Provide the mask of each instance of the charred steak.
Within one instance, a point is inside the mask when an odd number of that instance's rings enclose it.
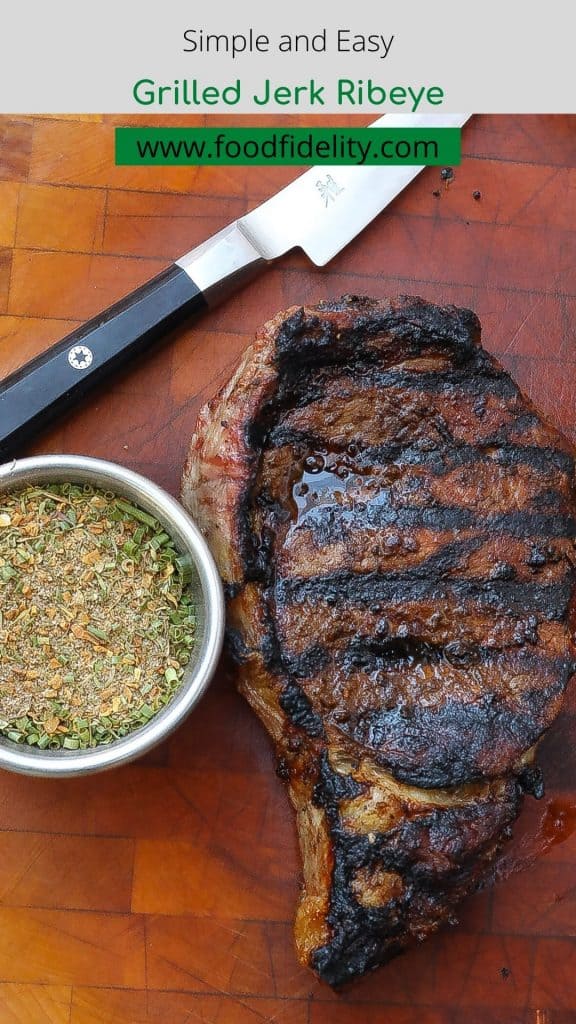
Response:
[[[478,885],[518,813],[523,789],[537,793],[542,784],[533,762],[536,743],[556,716],[573,669],[575,492],[573,452],[566,440],[542,420],[498,363],[481,348],[479,319],[469,310],[435,306],[415,297],[387,301],[347,297],[280,313],[260,330],[232,380],[201,412],[184,474],[183,497],[209,539],[227,588],[230,650],[238,663],[238,685],[271,734],[296,813],[305,879],[295,924],[298,958],[333,986],[371,969],[453,918],[454,904]]]

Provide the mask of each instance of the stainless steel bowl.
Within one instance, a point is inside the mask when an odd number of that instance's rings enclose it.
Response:
[[[173,539],[179,552],[189,556],[195,569],[191,583],[197,611],[197,642],[180,687],[170,702],[149,723],[123,738],[108,744],[80,751],[46,751],[20,745],[0,736],[0,767],[30,775],[59,777],[79,775],[104,770],[131,761],[161,741],[179,725],[197,703],[208,686],[221,650],[224,626],[224,606],[222,586],[214,561],[200,532],[181,505],[162,489],[146,478],[115,463],[77,455],[45,455],[14,461],[0,466],[0,493],[33,484],[74,482],[87,483],[125,496],[156,517]]]

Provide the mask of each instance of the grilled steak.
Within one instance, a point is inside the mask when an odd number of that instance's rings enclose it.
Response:
[[[298,958],[334,986],[375,967],[453,917],[453,906],[480,883],[519,811],[522,790],[541,791],[541,779],[533,761],[536,744],[558,712],[573,667],[575,494],[573,453],[567,441],[541,419],[499,364],[480,347],[480,325],[472,311],[437,307],[414,297],[387,302],[348,296],[340,300],[282,312],[261,329],[233,379],[201,412],[185,471],[182,496],[208,538],[227,587],[229,647],[238,664],[238,685],[271,734],[296,813],[305,879],[295,924]]]

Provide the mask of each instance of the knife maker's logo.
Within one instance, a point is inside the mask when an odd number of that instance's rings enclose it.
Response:
[[[76,345],[69,350],[68,355],[68,362],[75,370],[83,370],[88,368],[93,362],[93,353],[86,345]]]
[[[341,194],[345,189],[339,185],[329,173],[324,181],[319,179],[316,183],[316,187],[324,201],[326,209],[330,202],[335,202],[337,196]]]

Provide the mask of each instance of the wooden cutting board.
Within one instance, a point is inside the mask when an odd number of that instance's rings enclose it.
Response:
[[[292,814],[265,735],[221,671],[200,707],[170,741],[132,766],[83,780],[50,781],[0,775],[0,1021],[5,1024],[256,1024],[265,1020],[285,1024],[565,1024],[576,1019],[576,732],[572,702],[541,747],[549,787],[543,802],[529,801],[499,874],[511,877],[465,902],[458,927],[445,931],[337,997],[296,963],[290,930],[300,877]],[[180,332],[43,436],[31,452],[81,452],[116,460],[151,477],[176,494],[187,442],[200,404],[227,378],[258,324],[285,306],[351,292],[383,296],[406,292],[475,308],[483,322],[484,342],[555,425],[576,441],[576,117],[477,117],[464,131],[464,161],[449,186],[441,182],[439,168],[428,169],[362,237],[323,271],[295,253],[196,325]],[[289,181],[296,172],[289,168],[116,168],[113,164],[113,127],[138,117],[0,118],[0,371],[1,377]],[[145,123],[192,124],[194,119],[145,119]]]

